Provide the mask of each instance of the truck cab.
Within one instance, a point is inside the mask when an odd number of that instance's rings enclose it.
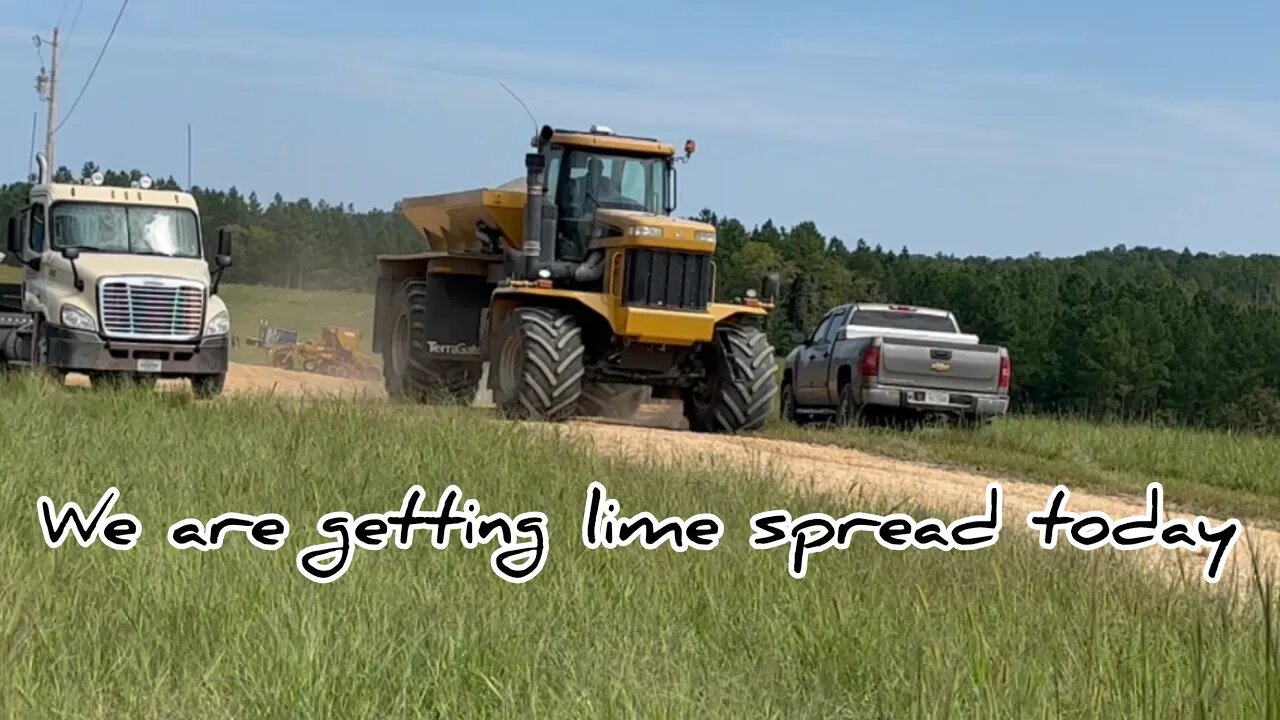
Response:
[[[223,270],[231,265],[229,233],[222,231],[212,273],[206,257],[197,202],[189,193],[153,189],[145,176],[131,188],[105,187],[100,173],[82,184],[45,182],[32,186],[28,205],[8,220],[5,264],[21,268],[22,284],[0,289],[6,307],[0,322],[0,357],[9,366],[29,366],[62,378],[73,372],[88,375],[93,382],[125,380],[149,384],[158,378],[189,378],[198,397],[220,394],[228,367],[230,314],[216,290]]]

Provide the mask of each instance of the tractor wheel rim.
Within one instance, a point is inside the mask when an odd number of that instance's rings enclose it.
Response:
[[[513,393],[517,385],[522,363],[521,351],[521,344],[518,336],[511,336],[503,343],[499,361],[498,376],[499,386],[505,391]]]
[[[409,324],[407,315],[402,314],[398,317],[392,340],[392,368],[395,376],[404,376],[407,365]]]

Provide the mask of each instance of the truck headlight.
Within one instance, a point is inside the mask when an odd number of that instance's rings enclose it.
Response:
[[[230,323],[228,311],[223,310],[210,319],[205,328],[205,335],[210,336],[226,335],[230,330]]]
[[[628,234],[632,236],[645,237],[661,237],[663,233],[662,227],[643,225],[637,225],[628,228]]]
[[[86,312],[74,306],[68,305],[64,305],[61,310],[61,323],[65,326],[72,328],[81,330],[96,331],[97,327],[95,320]]]
[[[695,240],[701,242],[712,244],[716,243],[717,237],[715,232],[711,231],[697,231],[695,234]]]

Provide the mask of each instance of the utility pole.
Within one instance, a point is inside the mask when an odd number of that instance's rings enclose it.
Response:
[[[59,41],[59,30],[56,26],[53,30],[52,40],[47,42],[51,47],[51,61],[47,75],[43,66],[37,79],[36,88],[42,99],[47,105],[47,118],[44,153],[46,161],[46,173],[48,177],[39,178],[37,182],[51,182],[56,169],[55,160],[56,104],[60,48]],[[34,39],[38,49],[45,41],[37,35]]]

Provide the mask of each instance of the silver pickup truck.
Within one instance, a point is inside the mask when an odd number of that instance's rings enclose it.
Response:
[[[981,423],[1008,412],[1011,371],[1010,353],[1002,346],[980,344],[978,336],[962,333],[952,313],[944,310],[884,304],[848,304],[830,310],[809,337],[796,336],[797,346],[786,358],[781,390],[783,420],[797,424],[822,417],[833,417],[838,425],[853,425],[872,415],[948,415],[960,420]]]

